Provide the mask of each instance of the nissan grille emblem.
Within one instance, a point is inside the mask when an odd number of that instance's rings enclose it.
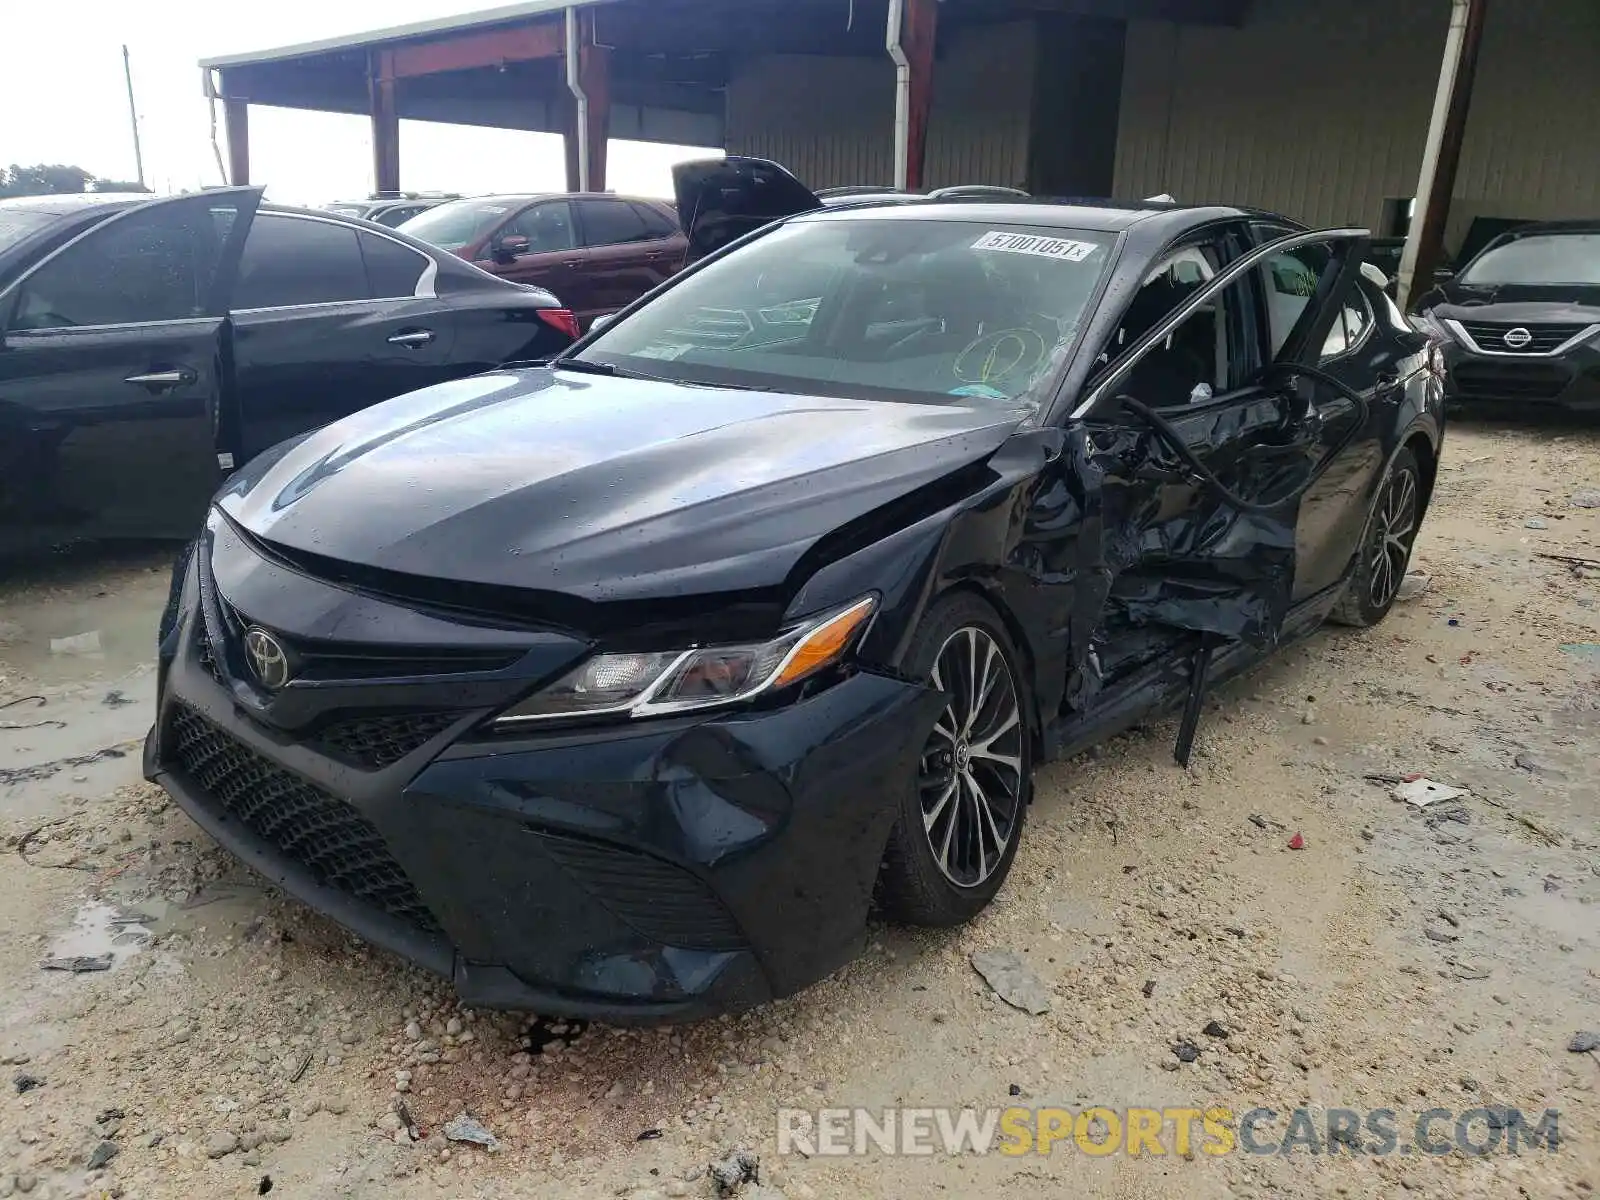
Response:
[[[246,654],[252,670],[259,682],[269,690],[277,690],[286,685],[290,678],[290,666],[287,653],[281,643],[269,632],[259,627],[252,627],[247,631],[244,642]]]
[[[1517,327],[1506,332],[1503,339],[1505,344],[1512,349],[1522,349],[1532,342],[1533,336],[1527,328]]]

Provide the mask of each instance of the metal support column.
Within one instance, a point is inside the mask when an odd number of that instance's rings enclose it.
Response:
[[[607,187],[607,152],[611,115],[609,53],[606,48],[595,44],[593,11],[568,8],[566,14],[565,62],[567,85],[571,96],[565,133],[568,191],[603,192]]]
[[[399,143],[398,116],[393,51],[375,50],[369,55],[369,90],[375,191],[399,191]]]
[[[248,102],[244,99],[224,97],[223,103],[228,162],[228,181],[235,186],[244,186],[250,183],[250,162],[248,124]]]

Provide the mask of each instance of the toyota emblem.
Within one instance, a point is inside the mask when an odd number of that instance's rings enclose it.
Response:
[[[1521,349],[1529,345],[1533,341],[1533,336],[1527,328],[1517,327],[1506,332],[1503,339],[1504,343],[1512,349]]]
[[[252,627],[246,632],[244,646],[251,669],[261,685],[270,690],[278,690],[288,683],[291,675],[289,657],[283,645],[269,632],[259,627]]]

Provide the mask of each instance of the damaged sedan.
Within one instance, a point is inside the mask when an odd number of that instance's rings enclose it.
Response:
[[[1386,298],[1358,230],[1306,231],[1281,217],[1231,208],[1079,206],[994,198],[822,206],[790,177],[791,216],[728,192],[773,172],[700,165],[680,188],[699,213],[761,212],[763,219],[549,363],[449,383],[382,404],[265,454],[228,482],[180,571],[162,632],[158,719],[146,746],[146,770],[215,838],[286,889],[368,939],[449,978],[467,1003],[622,1021],[694,1018],[786,996],[838,968],[860,949],[869,914],[942,927],[972,919],[1002,887],[1026,830],[1034,770],[1163,710],[1180,710],[1175,755],[1187,762],[1209,688],[1329,620],[1370,627],[1393,605],[1432,489],[1443,429],[1439,357]],[[690,237],[728,238],[686,213]]]

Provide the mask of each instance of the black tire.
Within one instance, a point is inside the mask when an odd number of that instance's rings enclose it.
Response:
[[[1358,628],[1370,628],[1382,621],[1393,607],[1408,566],[1412,548],[1425,511],[1421,473],[1413,452],[1404,448],[1397,454],[1379,491],[1362,538],[1348,587],[1328,619],[1337,624]]]
[[[1032,791],[1031,690],[1005,626],[991,607],[976,596],[961,593],[938,603],[926,613],[912,639],[907,666],[918,678],[933,679],[949,689],[950,701],[918,759],[917,773],[902,789],[879,880],[878,901],[886,916],[902,923],[940,927],[963,924],[985,908],[1003,883],[1014,861]],[[978,672],[983,703],[971,714],[970,661],[982,658]],[[1007,703],[1016,721],[1008,725]]]

